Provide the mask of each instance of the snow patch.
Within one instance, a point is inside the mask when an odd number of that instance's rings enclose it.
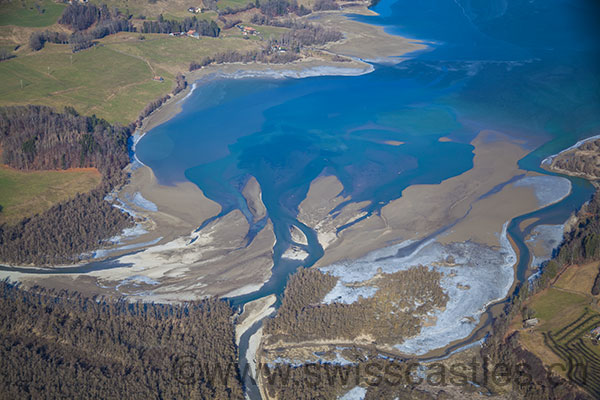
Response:
[[[454,341],[468,337],[478,324],[481,315],[489,304],[505,297],[510,289],[514,279],[514,266],[518,258],[507,237],[507,221],[499,234],[501,248],[497,249],[473,242],[442,244],[432,239],[422,243],[410,253],[398,255],[398,251],[414,243],[409,241],[373,252],[360,259],[349,262],[339,263],[319,268],[324,272],[340,278],[337,285],[325,298],[329,301],[336,299],[349,302],[357,300],[360,293],[368,296],[375,293],[368,291],[369,287],[360,287],[364,292],[348,287],[344,284],[364,282],[374,277],[380,269],[383,274],[388,274],[422,265],[442,273],[441,286],[449,298],[445,308],[437,310],[431,313],[433,325],[423,326],[419,334],[395,346],[400,351],[407,354],[422,355],[436,349],[444,347]],[[441,266],[448,256],[453,256],[456,266]]]
[[[350,304],[358,301],[360,297],[367,298],[372,298],[379,288],[371,286],[349,287],[345,285],[339,279],[336,285],[324,298],[322,302],[323,304],[339,303]]]
[[[303,249],[297,246],[291,245],[282,255],[282,257],[285,258],[295,260],[305,260],[308,256],[309,254]]]
[[[158,208],[155,203],[152,202],[144,198],[140,192],[136,192],[131,200],[131,203],[145,210],[150,211],[154,211],[154,212],[158,211]]]
[[[544,207],[558,202],[567,196],[571,191],[571,182],[566,178],[554,176],[529,176],[520,179],[514,183],[514,187],[532,187],[534,191],[540,207]]]
[[[344,394],[343,396],[339,397],[339,400],[364,400],[365,397],[367,392],[367,389],[359,386],[357,386],[352,389]]]

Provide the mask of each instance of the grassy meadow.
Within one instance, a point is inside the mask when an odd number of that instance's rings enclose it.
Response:
[[[62,171],[37,171],[27,172],[15,170],[4,166],[0,166],[0,204],[2,208],[0,212],[0,224],[7,223],[15,223],[25,217],[34,215],[45,211],[58,202],[67,200],[73,197],[78,193],[88,192],[99,184],[101,179],[100,173],[94,169],[74,169]]]
[[[57,22],[66,5],[50,0],[9,0],[0,2],[0,26],[11,25],[26,27],[46,27],[52,25]]]
[[[520,330],[520,340],[523,345],[543,360],[546,365],[558,365],[552,370],[560,375],[573,381],[593,395],[600,397],[600,345],[594,342],[589,334],[592,329],[600,325],[600,309],[598,305],[600,296],[591,296],[591,287],[593,279],[598,272],[598,261],[580,266],[574,265],[565,270],[551,287],[535,295],[527,302],[527,306],[534,311],[534,316],[539,319],[539,324],[533,328]]]
[[[73,54],[67,45],[56,45],[48,44],[43,50],[0,63],[0,105],[21,104],[41,104],[55,107],[60,110],[69,104],[81,113],[87,115],[95,114],[110,121],[125,124],[135,121],[140,112],[150,100],[171,91],[172,77],[162,71],[154,71],[146,61],[105,47],[99,46]],[[165,82],[158,82],[151,80],[155,73],[164,73]]]

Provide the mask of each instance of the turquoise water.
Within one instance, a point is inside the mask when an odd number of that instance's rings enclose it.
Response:
[[[183,111],[173,119],[149,132],[137,145],[138,158],[153,169],[160,183],[170,184],[187,179],[197,184],[208,197],[222,204],[224,214],[237,208],[255,225],[249,237],[264,225],[264,221],[253,222],[240,192],[249,175],[255,176],[262,188],[264,201],[277,235],[274,276],[259,293],[235,299],[236,303],[283,290],[287,275],[302,263],[279,260],[290,241],[289,226],[294,223],[308,235],[310,256],[302,265],[312,265],[323,254],[313,231],[296,221],[297,207],[307,193],[311,181],[324,172],[336,175],[354,201],[369,201],[366,211],[375,213],[388,202],[399,197],[403,189],[412,184],[436,183],[472,168],[474,148],[468,143],[483,129],[499,130],[521,140],[532,152],[519,163],[525,169],[538,170],[541,159],[600,131],[600,36],[594,21],[599,14],[594,0],[556,1],[476,1],[442,0],[417,2],[384,0],[374,8],[381,16],[355,18],[369,23],[383,25],[388,32],[428,41],[428,49],[397,65],[375,65],[375,72],[357,77],[319,77],[299,79],[220,79],[204,81],[183,105]],[[536,214],[544,221],[562,222],[592,193],[589,183],[574,179],[574,193],[562,202]],[[384,144],[390,140],[406,142],[401,147]],[[438,142],[442,136],[452,137],[453,142]]]

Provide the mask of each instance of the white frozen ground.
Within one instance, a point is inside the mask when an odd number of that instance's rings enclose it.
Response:
[[[301,248],[297,246],[291,245],[282,255],[283,259],[284,258],[296,260],[303,260],[307,258],[309,254],[304,250]]]
[[[239,70],[232,73],[228,73],[218,72],[209,76],[209,78],[243,79],[250,78],[271,78],[278,79],[295,78],[297,79],[309,77],[324,76],[357,76],[373,72],[374,68],[371,64],[365,64],[365,68],[355,68],[328,66],[317,66],[305,68],[298,70],[291,69],[287,70],[277,70],[273,69],[257,70]]]
[[[560,225],[540,225],[534,228],[530,237],[526,242],[536,242],[540,244],[544,254],[533,255],[532,258],[531,267],[539,268],[543,262],[550,260],[553,250],[559,246],[563,239],[565,224]]]
[[[300,367],[306,364],[315,363],[331,365],[339,365],[343,366],[352,365],[356,365],[356,363],[350,361],[344,358],[339,352],[335,351],[335,359],[326,359],[314,353],[315,359],[300,360],[296,359],[291,359],[280,357],[275,358],[271,362],[267,364],[270,368],[274,368],[276,364],[285,364],[295,368]]]
[[[326,304],[336,303],[341,303],[350,304],[358,301],[359,297],[368,298],[372,297],[377,292],[377,288],[372,286],[350,287],[346,286],[340,279],[336,285],[324,298],[322,302]]]
[[[533,188],[539,204],[542,207],[558,202],[567,196],[571,190],[571,182],[567,179],[562,177],[542,175],[544,176],[528,176],[520,179],[513,184],[517,187],[526,186]]]
[[[442,244],[432,239],[424,243],[409,255],[402,257],[395,256],[397,250],[407,246],[408,242],[373,252],[362,258],[354,261],[319,268],[323,271],[339,278],[340,284],[364,282],[374,277],[379,269],[384,273],[392,273],[419,265],[423,265],[443,273],[441,284],[449,299],[444,309],[437,310],[432,313],[435,323],[430,326],[423,326],[419,334],[394,346],[400,351],[406,354],[422,355],[434,350],[448,345],[452,342],[467,337],[476,327],[481,316],[488,304],[505,297],[512,285],[514,278],[513,266],[518,258],[508,240],[506,230],[508,223],[505,223],[500,236],[501,249],[495,249],[473,242]],[[356,291],[339,288],[339,284],[324,298],[336,302],[351,303],[359,298]],[[431,266],[446,260],[448,256],[454,256],[456,266]],[[370,287],[364,285],[362,289]]]
[[[159,237],[157,238],[146,242],[130,244],[131,245],[125,245],[114,248],[106,249],[99,249],[93,252],[93,258],[97,259],[106,257],[113,253],[118,251],[129,250],[133,250],[139,248],[155,245],[163,239],[163,237]]]
[[[367,392],[367,389],[359,386],[357,386],[352,389],[344,394],[343,396],[339,397],[339,400],[364,400],[365,397]]]
[[[145,210],[154,212],[158,211],[156,204],[144,198],[140,192],[136,192],[132,198],[128,198],[127,200],[138,207]]]

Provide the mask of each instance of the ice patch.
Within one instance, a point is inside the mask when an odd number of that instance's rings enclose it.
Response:
[[[136,224],[134,227],[128,228],[123,229],[120,235],[116,235],[106,240],[109,242],[115,244],[120,244],[124,241],[129,240],[135,237],[143,235],[149,233],[140,224]]]
[[[161,241],[164,237],[160,237],[153,240],[141,243],[132,244],[110,249],[102,249],[96,250],[93,254],[93,258],[97,259],[98,258],[102,258],[106,257],[112,253],[119,251],[126,250],[132,250],[138,248],[149,246],[156,244]]]
[[[131,284],[137,285],[141,284],[152,285],[157,285],[160,283],[148,277],[141,275],[136,275],[127,278],[121,281],[115,288],[115,290],[118,290],[121,286]]]
[[[545,176],[529,176],[520,179],[514,183],[514,187],[520,187],[527,186],[533,188],[540,207],[544,207],[557,202],[566,197],[571,191],[571,183],[568,179],[561,177],[543,175]]]
[[[540,225],[533,228],[531,236],[527,240],[528,243],[536,242],[543,250],[542,254],[532,255],[532,260],[531,267],[540,267],[542,263],[551,259],[554,250],[559,246],[563,239],[564,233],[564,225]]]
[[[423,327],[418,335],[395,346],[400,351],[407,354],[423,355],[433,350],[444,347],[454,341],[468,337],[478,324],[481,315],[489,304],[505,297],[512,286],[514,275],[514,267],[517,257],[507,237],[507,222],[500,233],[500,250],[472,242],[456,243],[444,245],[432,239],[421,244],[410,254],[397,256],[397,251],[412,243],[406,242],[373,252],[358,260],[323,267],[319,269],[340,279],[333,291],[326,296],[328,300],[340,296],[344,299],[352,300],[357,295],[351,291],[346,292],[342,284],[363,282],[374,277],[379,270],[386,275],[421,265],[443,273],[440,284],[449,298],[445,308],[433,312],[431,320],[436,322],[432,325]],[[443,266],[439,264],[451,255],[455,261],[456,266]]]
[[[374,71],[374,67],[369,64],[362,68],[355,68],[324,66],[319,66],[297,70],[274,70],[270,69],[257,71],[247,70],[239,70],[233,73],[226,73],[218,72],[212,75],[218,78],[233,79],[260,78],[271,78],[278,79],[295,78],[297,79],[309,77],[326,76],[357,76],[369,73]]]
[[[291,245],[282,255],[282,257],[285,258],[295,260],[303,260],[307,258],[309,254],[303,249],[297,246],[296,246]]]
[[[339,400],[364,400],[365,397],[367,392],[367,389],[359,386],[357,386],[352,389],[344,394],[343,396],[339,397]]]
[[[130,202],[137,206],[148,211],[154,211],[154,212],[158,211],[156,204],[144,198],[140,192],[136,192]]]
[[[367,298],[373,297],[376,292],[377,292],[378,288],[370,286],[350,287],[344,285],[339,279],[336,285],[324,298],[322,302],[326,304],[337,303],[351,304],[357,301],[360,297]]]
[[[444,274],[441,283],[449,297],[448,302],[445,309],[434,312],[435,324],[422,327],[421,331],[416,337],[410,338],[395,347],[402,352],[409,354],[423,355],[435,349],[444,347],[452,342],[466,337],[474,330],[478,323],[481,315],[489,304],[505,297],[512,285],[514,278],[514,272],[513,267],[517,260],[517,256],[508,239],[506,230],[509,223],[505,223],[500,236],[501,249],[499,251],[471,242],[451,244],[445,247],[450,251],[461,266],[451,268],[454,274]],[[459,289],[458,285],[469,286],[467,290]]]

